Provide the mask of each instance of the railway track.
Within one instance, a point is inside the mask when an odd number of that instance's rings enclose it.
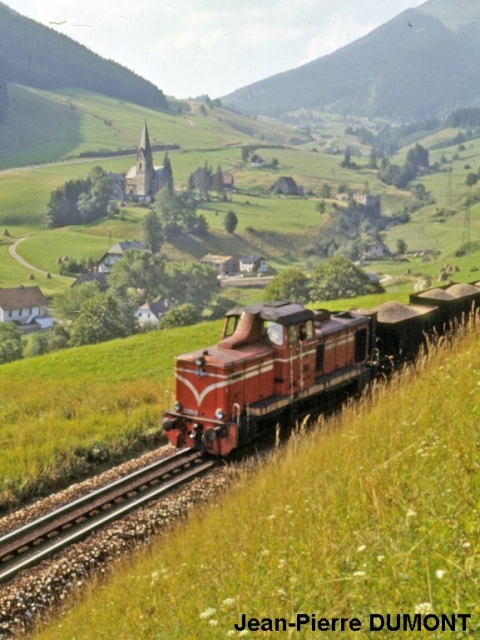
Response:
[[[148,502],[165,494],[184,483],[203,474],[217,464],[216,460],[204,460],[200,452],[189,449],[183,449],[168,457],[140,469],[71,502],[5,535],[0,538],[0,583],[10,580],[19,572],[37,563],[63,548],[81,539],[110,522],[121,517]]]

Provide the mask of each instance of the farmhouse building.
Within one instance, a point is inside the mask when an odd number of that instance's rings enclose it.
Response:
[[[242,256],[240,259],[240,271],[243,273],[265,273],[268,269],[268,263],[266,259],[260,256],[252,255]]]
[[[16,288],[0,288],[0,322],[14,322],[20,325],[28,325],[34,323],[38,324],[41,328],[47,328],[53,324],[53,319],[47,313],[48,300],[38,286],[28,287],[21,286]]]
[[[129,169],[125,179],[125,196],[127,200],[133,200],[143,202],[151,202],[158,191],[164,187],[171,187],[171,176],[169,171],[162,166],[156,168],[153,163],[153,155],[146,122],[145,122],[140,141],[136,159],[136,164]]]
[[[392,254],[388,247],[382,242],[378,241],[373,245],[369,246],[363,257],[366,259],[372,259],[391,258]]]
[[[208,265],[216,269],[220,275],[230,275],[238,273],[239,269],[239,260],[232,256],[228,256],[214,255],[209,253],[200,260],[201,263]]]
[[[353,200],[365,208],[367,212],[376,217],[380,217],[381,213],[381,196],[377,195],[358,193],[353,193]]]
[[[98,266],[98,272],[103,273],[109,273],[111,268],[116,262],[122,258],[125,252],[131,249],[146,250],[145,246],[142,242],[136,241],[130,241],[128,242],[120,242],[114,245],[100,260]]]
[[[159,300],[147,302],[138,308],[134,315],[141,327],[149,327],[147,326],[156,327],[159,323],[160,319],[174,306],[170,300],[165,299],[163,300]]]
[[[250,167],[253,168],[261,168],[265,166],[265,162],[263,158],[259,155],[255,154],[251,157],[250,162]]]
[[[97,285],[100,291],[105,292],[108,290],[107,273],[105,272],[101,272],[97,271],[91,271],[87,273],[80,274],[76,279],[71,286],[73,287],[78,286],[87,282],[95,282]]]
[[[303,188],[298,186],[296,182],[292,177],[288,176],[282,176],[272,185],[271,190],[272,192],[277,194],[299,196],[303,195]]]

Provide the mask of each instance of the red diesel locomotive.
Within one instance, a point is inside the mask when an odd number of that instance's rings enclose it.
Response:
[[[265,426],[276,424],[283,415],[317,406],[321,397],[330,392],[349,387],[359,390],[371,379],[375,318],[354,312],[330,313],[324,310],[312,311],[296,303],[271,301],[227,312],[222,338],[217,345],[179,356],[175,368],[175,409],[166,413],[163,420],[163,428],[169,440],[177,447],[191,446],[223,457],[237,447],[258,438]]]

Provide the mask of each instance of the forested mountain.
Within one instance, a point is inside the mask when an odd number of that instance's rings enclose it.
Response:
[[[33,87],[45,89],[54,89],[73,86],[153,108],[164,109],[168,107],[168,103],[162,91],[154,85],[121,65],[103,58],[67,37],[30,19],[22,16],[0,2],[0,119],[5,110],[7,98],[5,80]]]
[[[377,116],[408,120],[442,117],[457,108],[480,105],[480,3],[476,0],[430,0],[416,9],[409,9],[364,37],[329,55],[290,71],[269,78],[238,90],[222,99],[223,104],[249,114],[280,115],[303,108],[370,116]]]

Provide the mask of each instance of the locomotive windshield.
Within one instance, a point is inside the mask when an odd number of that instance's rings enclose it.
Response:
[[[268,321],[264,321],[264,328],[265,334],[270,343],[277,346],[281,346],[283,344],[284,336],[284,327],[280,324],[274,322]]]

